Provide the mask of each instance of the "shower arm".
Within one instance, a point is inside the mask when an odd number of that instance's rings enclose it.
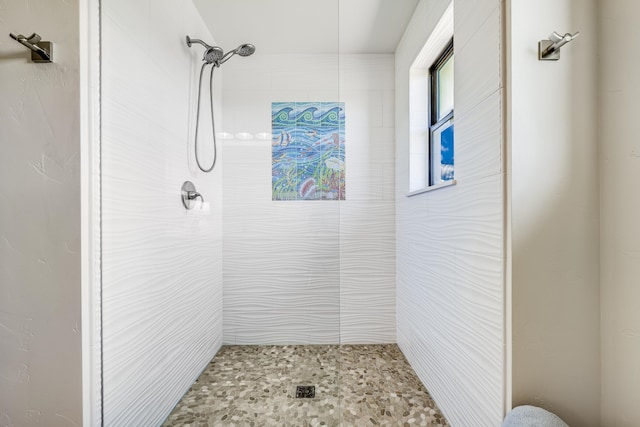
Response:
[[[194,43],[200,44],[208,49],[212,48],[212,46],[211,46],[199,39],[194,39],[190,38],[187,34],[186,38],[186,42],[189,48]]]

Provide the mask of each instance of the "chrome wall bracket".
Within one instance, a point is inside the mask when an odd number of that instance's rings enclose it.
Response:
[[[53,43],[49,41],[42,41],[40,36],[35,33],[28,37],[21,34],[16,35],[10,32],[10,37],[29,49],[31,50],[31,60],[35,63],[53,63],[52,54]]]
[[[538,44],[538,60],[560,60],[560,48],[566,44],[579,36],[579,31],[574,34],[566,33],[564,36],[554,31],[547,40],[540,40]]]

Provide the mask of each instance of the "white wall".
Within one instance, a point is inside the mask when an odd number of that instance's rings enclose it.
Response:
[[[599,1],[598,20],[600,35],[599,53],[600,115],[600,133],[601,263],[601,289],[602,373],[602,426],[640,426],[640,412],[637,405],[640,400],[640,371],[637,364],[640,359],[640,286],[638,286],[640,274],[640,202],[638,187],[640,180],[640,145],[638,137],[637,115],[640,110],[640,46],[637,36],[637,18],[640,13],[640,3],[620,0]]]
[[[553,411],[571,425],[597,426],[600,419],[600,387],[599,225],[597,111],[597,48],[596,1],[583,0],[510,1],[510,96],[512,119],[510,149],[512,166],[510,207],[512,215],[513,405],[532,404]],[[562,49],[560,61],[537,61],[537,41],[546,37],[554,30],[562,33],[580,31],[580,37]]]
[[[225,344],[395,342],[394,278],[393,131],[393,61],[391,55],[364,55],[339,57],[335,55],[266,55],[260,53],[260,43],[256,40],[257,54],[247,58],[235,58],[223,66],[223,110],[225,114],[221,130],[234,135],[244,132],[254,135],[271,132],[271,102],[294,101],[344,101],[346,118],[346,201],[271,201],[271,140],[248,139],[232,139],[224,142],[224,306]]]
[[[340,340],[341,344],[360,343],[396,343],[395,268],[395,115],[394,55],[340,55],[340,100],[345,102],[347,200],[340,203]]]
[[[450,423],[455,426],[495,426],[501,423],[504,410],[504,264],[504,172],[502,150],[502,53],[501,48],[502,4],[499,0],[457,1],[454,8],[455,65],[455,172],[457,185],[406,198],[409,187],[407,167],[409,163],[409,68],[450,3],[444,0],[421,0],[396,52],[396,162],[397,294],[398,344]]]
[[[222,342],[222,285],[221,168],[217,167],[210,175],[196,170],[193,152],[193,131],[198,72],[203,51],[201,46],[186,47],[185,34],[213,43],[212,38],[190,0],[165,0],[161,2],[137,0],[102,2],[102,115],[103,347],[104,425],[159,425],[215,354]],[[211,212],[186,211],[180,200],[180,188],[184,180],[192,180],[211,207]],[[206,163],[211,155],[209,127],[201,128],[202,153]],[[208,109],[203,101],[202,121],[207,122]]]
[[[64,426],[82,424],[82,406],[80,308],[80,173],[78,1],[4,1],[0,7],[0,25],[3,29],[0,43],[0,349],[0,425],[31,425]],[[29,51],[9,37],[8,32],[29,36],[33,31],[54,43],[54,64],[31,64]]]

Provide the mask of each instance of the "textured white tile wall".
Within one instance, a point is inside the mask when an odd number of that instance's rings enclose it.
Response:
[[[223,100],[224,120],[220,130],[234,135],[243,132],[253,135],[271,132],[271,101],[344,101],[346,113],[346,153],[347,201],[275,202],[271,200],[271,141],[233,139],[224,143],[224,304],[225,342],[232,344],[372,342],[395,342],[394,272],[395,268],[394,233],[394,82],[393,57],[389,55],[260,55],[259,41],[255,41],[258,51],[253,57],[232,60],[223,67]]]
[[[136,1],[103,1],[102,10],[102,158],[103,301],[104,425],[159,425],[213,356],[222,343],[222,251],[221,166],[208,175],[196,170],[193,153],[193,131],[198,72],[202,49],[199,45],[189,49],[185,43],[185,35],[214,42],[190,0]],[[185,210],[180,199],[180,188],[184,180],[192,180],[211,207],[210,212]],[[207,121],[208,111],[203,101],[202,153],[207,163],[212,155]]]
[[[340,205],[340,339],[342,343],[373,343],[396,342],[395,325],[395,149],[395,112],[394,55],[341,55],[340,60],[340,99],[345,102],[346,114],[346,146],[347,200]]]
[[[61,426],[82,424],[82,386],[80,284],[80,177],[79,78],[78,18],[79,8],[77,0],[36,2],[14,1],[0,2],[0,133],[0,425],[13,426],[36,425]],[[28,36],[34,31],[54,43],[54,63],[36,64],[30,61],[30,52],[8,36],[10,32]]]
[[[501,424],[504,408],[504,198],[501,49],[502,3],[498,0],[454,2],[455,72],[455,156],[457,185],[406,198],[409,187],[407,166],[409,162],[409,68],[450,2],[433,0],[421,0],[396,53],[396,131],[397,304],[399,345],[451,424],[455,426],[495,426]]]

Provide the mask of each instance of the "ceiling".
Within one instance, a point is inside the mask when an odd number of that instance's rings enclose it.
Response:
[[[419,0],[193,0],[214,37],[217,44],[227,50],[243,43],[253,43],[261,53],[390,53],[394,52]]]

